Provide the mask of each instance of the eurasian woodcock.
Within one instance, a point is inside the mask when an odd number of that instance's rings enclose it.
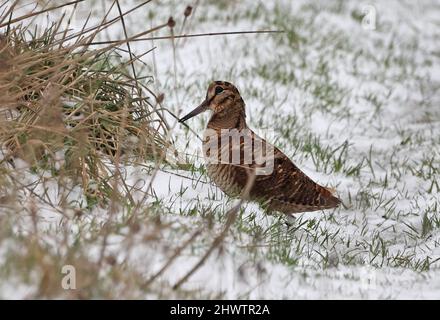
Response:
[[[288,214],[334,208],[342,202],[326,188],[316,183],[301,171],[284,153],[261,138],[248,128],[246,120],[245,104],[237,88],[229,82],[221,81],[215,81],[209,85],[205,101],[201,105],[179,120],[179,122],[183,122],[207,110],[211,110],[212,114],[204,134],[203,147],[206,164],[207,172],[212,181],[224,192],[231,197],[243,197],[261,204],[269,211],[277,211]],[[247,194],[243,194],[245,187]]]

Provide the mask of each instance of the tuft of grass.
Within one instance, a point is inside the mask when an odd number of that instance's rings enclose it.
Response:
[[[150,89],[130,73],[134,60],[122,60],[115,45],[94,49],[89,44],[107,25],[98,26],[97,31],[90,34],[83,30],[76,33],[61,28],[64,17],[50,26],[42,30],[38,28],[31,30],[23,24],[11,25],[0,37],[0,82],[2,86],[2,96],[0,100],[0,140],[4,154],[1,163],[4,173],[14,173],[14,158],[23,159],[36,174],[50,173],[53,177],[64,177],[81,186],[87,198],[88,206],[92,207],[113,197],[123,198],[128,190],[118,187],[124,183],[115,174],[115,168],[123,161],[157,161],[164,158],[165,151],[170,145],[167,126],[159,112],[157,99]],[[8,17],[0,17],[2,21]]]

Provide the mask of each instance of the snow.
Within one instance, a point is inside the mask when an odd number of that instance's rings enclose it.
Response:
[[[231,11],[220,10],[213,5],[198,8],[197,14],[207,20],[192,24],[191,32],[274,29],[270,17],[249,18],[236,12],[261,6],[270,13],[277,5],[287,8],[284,15],[292,17],[292,30],[296,28],[294,18],[303,18],[313,28],[309,31],[298,26],[298,32],[308,40],[293,51],[282,36],[249,35],[196,38],[178,42],[175,67],[172,46],[169,41],[137,42],[131,45],[138,53],[156,45],[155,51],[144,58],[147,64],[156,63],[154,88],[159,92],[165,92],[165,106],[181,116],[203,101],[208,83],[213,80],[229,80],[237,85],[245,100],[250,124],[259,133],[274,137],[286,126],[290,134],[298,130],[282,120],[287,115],[296,115],[304,133],[311,132],[321,143],[334,149],[345,141],[349,144],[345,166],[355,166],[371,156],[371,164],[362,166],[358,179],[341,172],[326,172],[298,147],[294,161],[310,176],[322,184],[336,186],[348,209],[342,208],[333,213],[314,212],[301,215],[300,221],[319,221],[317,231],[304,225],[295,231],[290,257],[297,260],[295,265],[263,259],[267,244],[256,245],[258,259],[252,257],[243,247],[254,245],[249,234],[227,236],[221,254],[217,250],[183,287],[188,290],[200,290],[200,298],[221,292],[225,298],[284,299],[440,299],[440,262],[435,262],[426,270],[421,271],[413,266],[398,266],[392,257],[410,257],[411,261],[440,258],[440,233],[438,225],[427,237],[417,239],[411,228],[421,231],[423,212],[439,217],[439,192],[428,193],[431,181],[414,172],[429,170],[422,165],[423,160],[435,155],[435,165],[438,171],[439,143],[432,145],[434,138],[440,136],[438,103],[439,99],[440,65],[438,49],[440,7],[435,2],[370,1],[378,12],[378,31],[366,31],[349,14],[360,9],[358,1],[345,1],[342,13],[332,11],[336,1],[322,6],[317,17],[303,8],[308,1],[265,1],[261,3],[245,0],[231,6]],[[189,230],[203,223],[198,217],[179,213],[203,206],[214,209],[214,215],[222,215],[234,204],[204,176],[170,168],[160,169],[153,178],[134,165],[125,168],[127,185],[137,186],[136,199],[152,193],[170,212],[162,220]],[[123,235],[110,235],[109,248],[118,261],[127,261],[147,278],[162,267],[176,246],[191,235],[164,231],[158,244],[146,245],[140,238],[154,232],[143,225],[140,234],[133,239],[134,247],[128,252],[124,251],[127,240]],[[185,251],[158,280],[174,285],[196,263],[223,226],[217,223],[211,231],[212,238],[200,237],[194,249]],[[198,165],[203,163],[200,153],[200,140],[167,115],[178,152]],[[335,85],[334,91],[345,93],[337,106],[325,106],[325,101],[306,86],[307,81],[314,85]],[[169,15],[180,17],[186,3],[168,1],[151,9],[159,11],[152,24],[167,20]],[[63,218],[52,208],[38,205],[42,231],[51,232]],[[16,284],[12,281],[0,284],[0,297],[23,298],[30,294],[26,284]],[[276,223],[278,217],[268,217],[254,204],[245,204],[245,216],[255,216],[258,225],[265,228]],[[146,11],[131,14],[127,22],[131,35],[144,30],[146,25],[135,21],[148,21]],[[266,64],[270,73],[294,74],[293,79],[285,82],[257,73]],[[204,115],[188,123],[200,136],[208,116]],[[407,131],[411,140],[421,136],[421,142],[404,147],[399,127]],[[293,154],[292,136],[279,138],[287,154]],[[27,218],[17,220],[16,233],[24,233],[31,225]],[[106,220],[106,210],[96,209],[88,214],[88,219]],[[123,38],[121,27],[116,24],[109,32],[111,39]],[[372,252],[382,241],[389,252],[383,257]],[[323,62],[328,66],[330,79],[322,80],[319,69]],[[384,65],[390,44],[396,47],[388,69]],[[373,93],[381,104],[378,112],[366,97]],[[27,164],[17,159],[16,168],[21,172],[27,169]],[[89,255],[99,257],[99,247],[91,245]],[[50,185],[54,204],[58,202],[56,186]],[[299,239],[305,241],[303,251],[294,251]],[[81,199],[80,190],[70,194],[71,199]],[[321,43],[323,33],[335,42]],[[132,7],[137,1],[125,1],[124,9]],[[72,224],[72,234],[79,234],[79,228]],[[322,255],[328,254],[328,263],[324,267]],[[32,183],[32,174],[26,174],[25,181]],[[399,67],[398,56],[408,65]],[[307,135],[300,132],[298,138],[303,142]],[[424,121],[427,112],[431,113],[431,121]],[[327,245],[320,245],[328,234]],[[142,297],[155,299],[154,293]],[[351,263],[344,257],[354,257]],[[356,56],[359,51],[369,54]],[[292,231],[285,227],[285,235]]]

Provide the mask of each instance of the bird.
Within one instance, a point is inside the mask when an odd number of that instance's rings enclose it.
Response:
[[[280,150],[253,132],[247,125],[246,118],[245,103],[238,90],[232,83],[225,81],[213,81],[208,87],[205,100],[196,108],[178,120],[181,124],[205,111],[211,111],[211,115],[204,133],[203,142],[203,153],[206,163],[206,172],[215,185],[221,189],[227,196],[241,198],[259,203],[269,214],[275,211],[289,215],[305,212],[336,208],[341,204],[341,200],[334,195],[334,191],[315,182],[304,173]]]

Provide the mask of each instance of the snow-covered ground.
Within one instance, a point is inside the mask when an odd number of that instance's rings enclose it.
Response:
[[[191,110],[203,100],[209,81],[226,80],[237,85],[246,103],[247,118],[251,127],[282,149],[307,174],[322,184],[335,187],[346,206],[333,211],[301,214],[289,225],[283,216],[266,216],[256,204],[245,204],[222,246],[175,292],[170,288],[196,264],[222,229],[227,218],[224,214],[235,204],[210,183],[203,171],[203,160],[196,156],[202,144],[195,134],[177,123],[173,117],[166,115],[172,129],[172,138],[182,159],[194,164],[193,171],[178,170],[166,165],[154,175],[140,166],[124,167],[128,185],[137,185],[142,192],[134,192],[139,198],[146,192],[160,219],[171,227],[157,230],[145,212],[145,222],[134,235],[123,227],[108,236],[108,250],[118,263],[137,272],[140,279],[147,279],[163,266],[179,246],[196,233],[194,239],[147,290],[131,285],[135,290],[127,295],[113,288],[120,296],[140,298],[208,297],[282,299],[383,298],[440,298],[440,41],[440,4],[436,1],[250,1],[215,1],[201,0],[184,28],[184,33],[260,30],[285,30],[283,34],[233,35],[181,39],[172,44],[171,40],[132,42],[132,49],[139,54],[151,48],[157,47],[142,59],[146,64],[145,74],[155,74],[153,90],[165,93],[164,105],[179,116]],[[69,229],[69,247],[80,237],[86,238],[83,255],[99,257],[100,242],[94,242],[94,231],[106,222],[106,208],[97,208],[79,219],[68,219],[50,208],[40,206],[38,213],[43,222],[37,226],[47,234],[47,250],[51,251],[64,236],[62,226]],[[170,14],[177,21],[176,29],[181,30],[184,9],[191,1],[154,2],[128,16],[125,23],[131,35],[167,21]],[[34,271],[29,270],[30,280],[0,279],[0,294],[2,298],[37,296],[40,267]],[[14,218],[11,239],[3,238],[0,244],[0,258],[6,260],[9,252],[22,243],[13,243],[31,223],[20,217]],[[187,122],[200,136],[207,120],[207,114]],[[121,25],[116,25],[107,33],[110,39],[123,39]],[[98,14],[102,1],[89,1],[88,5]],[[123,222],[126,212],[122,211],[112,218],[115,224]],[[90,295],[104,298],[113,294],[96,290]],[[138,1],[124,1],[124,11],[134,6]],[[103,275],[114,280],[115,273],[110,269]],[[122,281],[129,282],[131,278],[118,275]],[[159,35],[169,35],[169,29],[164,29]],[[81,197],[75,191],[71,197]]]

